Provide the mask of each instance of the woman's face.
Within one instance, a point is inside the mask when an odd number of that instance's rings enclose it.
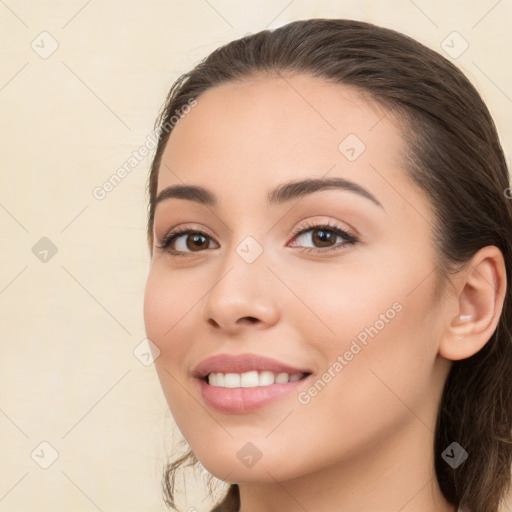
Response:
[[[147,336],[161,351],[155,362],[165,396],[177,425],[202,464],[217,477],[230,482],[286,480],[369,456],[406,457],[393,442],[405,438],[417,440],[417,453],[429,453],[437,406],[450,363],[438,356],[440,297],[436,296],[435,257],[431,235],[432,213],[425,195],[406,177],[402,156],[405,146],[393,115],[349,88],[307,76],[264,78],[218,86],[205,92],[172,132],[160,166],[154,227],[155,245],[145,293],[144,313]],[[167,188],[186,186],[206,188],[209,194],[173,193]],[[303,180],[336,180],[337,186],[290,186]],[[168,234],[187,229],[191,232],[174,236],[166,250],[159,248]]]

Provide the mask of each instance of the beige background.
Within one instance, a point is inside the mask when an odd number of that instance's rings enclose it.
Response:
[[[307,1],[153,0],[147,1],[79,0],[35,2],[20,0],[1,0],[0,5],[0,109],[1,151],[0,224],[1,250],[0,279],[0,444],[0,511],[163,511],[159,484],[166,454],[181,439],[172,423],[152,365],[148,365],[142,312],[143,294],[149,259],[145,238],[146,204],[145,188],[150,157],[131,167],[131,172],[101,200],[92,194],[144,144],[171,83],[218,45],[251,32],[308,17],[348,17],[370,21],[402,31],[444,54],[442,43],[451,33],[455,52],[461,51],[466,40],[469,48],[455,60],[481,92],[495,118],[507,156],[512,150],[511,0],[485,0]],[[194,491],[192,478],[183,510],[209,510],[200,487]],[[48,242],[46,236],[57,249],[54,255]]]

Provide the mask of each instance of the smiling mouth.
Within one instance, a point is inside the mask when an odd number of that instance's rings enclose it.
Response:
[[[283,372],[277,373],[268,370],[258,371],[254,370],[242,373],[232,373],[212,372],[207,375],[203,380],[212,387],[231,388],[250,388],[271,386],[275,384],[284,384],[301,380],[312,374],[308,372],[288,373]]]

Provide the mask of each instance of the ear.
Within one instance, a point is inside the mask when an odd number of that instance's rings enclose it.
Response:
[[[443,357],[450,360],[458,360],[468,358],[475,354],[484,347],[494,333],[502,312],[507,284],[505,263],[501,252],[496,246],[488,246],[479,250],[454,279],[455,292],[446,300],[450,303],[446,310],[451,312],[447,317],[439,347],[439,354]]]

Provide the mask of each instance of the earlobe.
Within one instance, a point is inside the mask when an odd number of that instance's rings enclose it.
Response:
[[[439,348],[439,354],[446,359],[459,360],[468,358],[480,351],[490,339],[496,329],[503,307],[507,283],[506,278],[506,270],[502,253],[496,246],[487,246],[478,251],[460,273],[456,281],[456,292],[450,300],[456,302],[451,310],[456,312],[455,316],[447,318]]]

